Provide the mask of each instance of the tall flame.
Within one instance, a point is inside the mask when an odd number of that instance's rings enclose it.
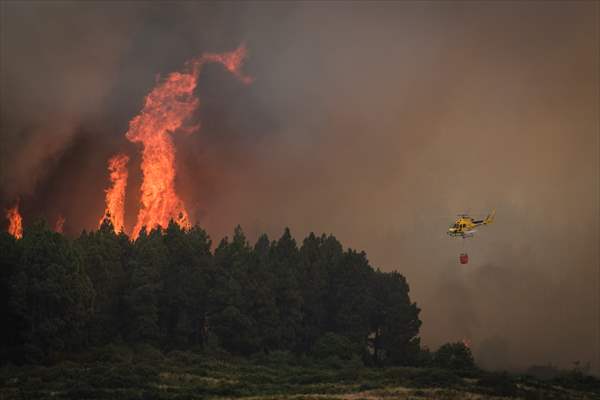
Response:
[[[99,226],[102,224],[103,220],[107,218],[111,221],[116,232],[123,231],[124,227],[125,203],[125,197],[128,175],[127,164],[129,160],[128,156],[124,154],[118,154],[109,159],[108,164],[108,169],[110,173],[111,186],[106,191],[106,208],[103,217],[100,219]]]
[[[172,72],[146,96],[143,108],[139,114],[131,120],[126,136],[131,142],[138,142],[143,144],[141,168],[143,176],[141,191],[141,205],[132,235],[135,239],[143,227],[148,231],[158,226],[166,227],[171,219],[184,228],[190,228],[189,216],[182,201],[175,192],[175,148],[170,135],[179,129],[199,105],[199,100],[193,96],[202,67],[207,62],[221,63],[225,68],[245,83],[252,81],[241,73],[240,68],[246,53],[245,47],[241,46],[233,52],[220,54],[208,53],[187,63],[184,72]]]
[[[54,231],[58,233],[63,233],[64,224],[66,220],[62,215],[59,215],[56,221]]]
[[[8,233],[18,239],[22,238],[22,218],[19,212],[19,202],[18,200],[14,207],[6,210],[6,216],[9,221]]]

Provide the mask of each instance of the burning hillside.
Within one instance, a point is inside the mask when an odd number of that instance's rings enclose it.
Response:
[[[135,239],[142,228],[149,230],[157,226],[166,227],[171,219],[187,229],[191,224],[185,206],[175,191],[175,149],[170,135],[180,130],[184,130],[186,121],[199,104],[199,99],[192,94],[196,88],[199,75],[204,64],[208,62],[219,62],[228,70],[247,84],[251,80],[241,74],[240,67],[247,51],[243,46],[232,52],[223,54],[206,54],[187,63],[185,71],[171,73],[166,79],[158,84],[145,99],[144,106],[141,112],[131,120],[126,135],[127,139],[133,142],[142,144],[142,168],[143,178],[141,189],[141,202],[136,224],[131,233]],[[123,216],[121,200],[119,211],[119,219]],[[108,196],[113,193],[107,191],[107,204],[109,203]],[[194,130],[195,126],[187,129]],[[122,218],[119,222],[122,227]]]
[[[142,145],[142,157],[141,166],[142,176],[140,204],[136,224],[130,232],[132,237],[136,239],[142,229],[149,231],[156,227],[166,227],[172,219],[182,227],[187,228],[191,226],[189,215],[183,202],[175,190],[175,148],[171,135],[179,131],[191,132],[197,130],[198,126],[188,125],[190,116],[198,108],[200,101],[194,94],[203,66],[208,63],[218,63],[242,82],[248,84],[253,80],[241,72],[241,67],[246,55],[246,48],[242,46],[229,53],[206,53],[187,62],[183,70],[169,74],[166,78],[158,82],[156,86],[145,98],[142,110],[129,123],[129,128],[125,135],[128,140]],[[125,200],[128,176],[128,168],[129,156],[125,154],[116,154],[107,161],[111,184],[105,192],[105,210],[99,224],[105,219],[109,219],[117,232],[126,231],[125,222]],[[10,223],[9,233],[18,238],[22,236],[21,218],[17,205],[6,212]],[[57,224],[56,231],[61,231],[64,220]]]

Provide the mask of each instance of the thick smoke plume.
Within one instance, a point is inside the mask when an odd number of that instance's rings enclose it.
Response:
[[[206,64],[195,92],[201,89],[202,104],[189,116],[190,127],[202,122],[202,134],[171,136],[177,153],[175,187],[192,223],[199,222],[216,241],[240,222],[252,240],[261,231],[277,237],[287,225],[298,238],[311,231],[333,233],[343,242],[367,252],[373,265],[403,272],[411,286],[411,296],[423,310],[422,342],[434,348],[446,341],[469,340],[478,360],[494,368],[521,368],[536,363],[553,363],[569,368],[575,360],[590,361],[597,369],[599,304],[598,286],[599,244],[599,4],[595,2],[388,2],[176,3],[134,2],[70,3],[0,2],[1,201],[3,209],[12,206],[19,195],[25,225],[40,215],[53,222],[61,212],[66,217],[65,234],[75,236],[83,229],[95,229],[105,207],[103,190],[109,186],[105,161],[120,151],[131,156],[125,206],[125,226],[135,226],[142,182],[139,149],[122,135],[157,81],[202,52],[222,52],[245,42],[252,56],[243,68],[256,82],[247,88],[220,67]],[[457,213],[483,214],[496,207],[496,223],[466,243],[470,264],[458,265],[462,244],[447,237],[444,232]]]

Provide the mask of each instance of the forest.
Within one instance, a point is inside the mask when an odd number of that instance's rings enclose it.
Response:
[[[424,361],[419,338],[419,309],[409,296],[409,284],[399,272],[381,272],[370,265],[365,253],[346,248],[333,236],[309,234],[299,246],[287,228],[277,241],[263,235],[251,246],[239,225],[231,237],[222,239],[214,248],[207,233],[198,226],[186,231],[173,222],[165,229],[144,230],[134,242],[123,233],[117,233],[107,218],[97,231],[85,232],[73,240],[53,231],[41,220],[28,227],[20,241],[5,233],[0,236],[2,311],[9,321],[2,333],[2,359],[18,363],[36,363],[50,361],[62,353],[70,353],[112,343],[147,343],[166,351],[192,349],[221,350],[239,356],[282,351],[319,357],[337,356],[343,359],[359,358],[368,365],[416,365]],[[468,349],[462,349],[469,360]]]
[[[354,394],[372,398],[406,399],[445,398],[464,398],[475,393],[482,398],[593,398],[600,393],[600,381],[580,371],[556,371],[544,379],[524,375],[484,371],[476,366],[470,349],[462,343],[446,343],[434,352],[419,343],[420,309],[410,298],[408,281],[398,272],[383,272],[371,266],[365,253],[345,248],[334,236],[309,234],[299,246],[287,227],[280,238],[272,241],[264,234],[251,246],[240,226],[214,247],[208,234],[198,226],[185,230],[172,221],[166,229],[143,230],[136,240],[116,231],[107,217],[97,231],[85,232],[73,239],[51,230],[42,219],[25,228],[20,240],[5,232],[0,233],[0,291],[4,329],[0,331],[0,398],[93,398],[122,399],[257,398],[327,398],[353,398]]]

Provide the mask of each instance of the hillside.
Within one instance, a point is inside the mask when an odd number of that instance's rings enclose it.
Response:
[[[355,361],[342,362],[336,357],[318,362],[305,357],[294,357],[284,352],[273,353],[268,356],[256,356],[249,360],[222,355],[210,355],[176,351],[166,354],[148,346],[141,346],[133,350],[126,347],[109,346],[91,353],[81,354],[72,361],[63,361],[53,366],[4,367],[0,371],[0,399],[32,399],[223,399],[240,398],[255,399],[413,399],[600,399],[600,381],[569,373],[552,381],[540,381],[531,377],[474,371],[464,372],[430,368],[395,367],[368,368]]]

